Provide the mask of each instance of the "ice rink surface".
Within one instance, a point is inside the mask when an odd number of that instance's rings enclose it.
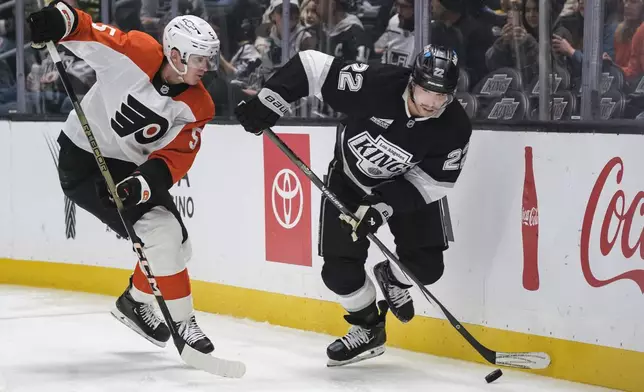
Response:
[[[215,354],[221,357],[244,360],[248,369],[243,379],[224,379],[190,368],[183,364],[171,344],[164,349],[156,347],[115,320],[109,313],[115,298],[71,292],[0,285],[0,391],[23,392],[84,392],[107,391],[113,392],[246,391],[322,391],[389,392],[397,391],[424,392],[508,391],[515,392],[546,391],[609,391],[607,389],[572,383],[506,369],[503,376],[492,384],[487,384],[483,379],[494,367],[447,359],[390,348],[382,356],[360,363],[338,368],[327,368],[325,348],[335,337],[274,326],[267,324],[198,312],[197,320],[215,344]]]

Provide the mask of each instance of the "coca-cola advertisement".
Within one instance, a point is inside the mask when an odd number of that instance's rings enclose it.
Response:
[[[533,163],[533,151],[531,146],[525,146],[525,170],[522,203],[522,225],[523,259],[524,264],[523,277],[523,287],[528,290],[533,291],[539,289],[538,253],[539,225],[539,213]]]
[[[622,185],[628,176],[642,179],[641,167],[631,169],[627,171],[622,157],[614,157],[607,162],[599,174],[590,194],[583,218],[580,243],[580,253],[581,267],[585,280],[593,287],[602,287],[620,280],[630,280],[636,283],[643,294],[644,292],[644,270],[641,262],[644,258],[644,219],[644,186],[639,188],[636,192],[627,192]],[[632,259],[635,263],[611,263],[615,272],[619,266],[624,266],[626,270],[620,273],[612,273],[608,276],[601,259],[612,255],[623,262]]]

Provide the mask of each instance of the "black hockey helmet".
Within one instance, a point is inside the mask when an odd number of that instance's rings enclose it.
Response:
[[[454,94],[457,86],[459,77],[458,58],[456,53],[453,49],[441,46],[427,45],[422,52],[417,55],[412,71],[412,82],[426,90],[443,94]]]

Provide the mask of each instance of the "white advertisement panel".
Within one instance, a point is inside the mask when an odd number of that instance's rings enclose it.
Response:
[[[14,250],[11,257],[16,259],[65,262],[126,268],[134,267],[131,249],[127,242],[118,240],[114,233],[106,232],[106,226],[63,196],[57,172],[59,146],[56,142],[62,123],[26,122],[13,122],[11,126],[12,170],[10,174],[12,179],[12,198]]]
[[[0,135],[5,142],[0,143],[0,167],[2,170],[2,180],[0,183],[0,255],[10,255],[12,251],[12,222],[13,220],[11,208],[12,186],[11,180],[12,180],[11,174],[12,170],[11,163],[11,148],[12,144],[9,139],[11,122],[0,121]]]
[[[644,246],[644,178],[640,172],[644,164],[641,135],[564,134],[476,131],[473,135],[465,168],[448,201],[456,240],[445,254],[445,276],[429,289],[462,321],[498,328],[644,352],[644,297]],[[319,277],[323,261],[316,255],[320,193],[266,138],[247,134],[237,126],[209,125],[203,132],[203,146],[190,173],[171,190],[192,239],[193,258],[188,267],[194,279],[311,298],[336,300]],[[55,142],[60,124],[12,123],[11,132],[9,175],[11,186],[6,205],[11,205],[11,233],[2,225],[2,256],[28,260],[46,260],[132,269],[136,261],[126,240],[119,240],[103,224],[76,206],[74,213],[62,194],[56,173]],[[334,127],[276,127],[276,131],[322,178],[333,155]],[[417,313],[437,317],[441,316],[414,290]],[[372,245],[367,270],[383,257]],[[378,233],[387,245],[394,244],[386,227]],[[7,237],[13,236],[13,246],[7,254]],[[0,123],[0,132],[9,132],[9,128]]]

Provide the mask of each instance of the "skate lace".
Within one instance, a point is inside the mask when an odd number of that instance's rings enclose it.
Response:
[[[155,329],[161,324],[163,320],[157,315],[152,304],[143,304],[140,308],[139,312],[144,322],[153,329]]]
[[[392,284],[389,284],[388,291],[390,297],[392,301],[396,308],[400,308],[401,307],[412,300],[411,296],[408,290],[404,289]]]
[[[350,349],[354,349],[358,347],[362,344],[368,343],[370,339],[368,332],[368,330],[359,326],[352,326],[349,331],[345,336],[340,338],[340,339],[346,347]]]
[[[201,339],[206,338],[206,336],[197,324],[194,316],[187,320],[177,323],[177,330],[180,335],[184,338],[187,343],[192,345],[196,342]]]

